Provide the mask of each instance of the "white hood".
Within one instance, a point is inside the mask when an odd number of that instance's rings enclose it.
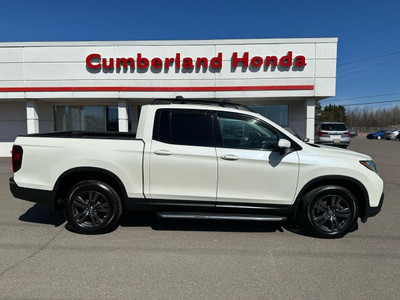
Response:
[[[372,158],[368,155],[349,150],[332,146],[318,144],[319,148],[313,147],[312,148],[316,150],[318,149],[320,154],[324,154],[328,156],[331,154],[336,157],[340,156],[344,158],[352,158],[362,160],[372,160]],[[322,150],[324,152],[322,153],[321,152]]]

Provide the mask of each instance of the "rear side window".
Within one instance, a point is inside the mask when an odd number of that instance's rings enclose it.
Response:
[[[331,131],[347,131],[345,124],[321,124],[321,128],[322,130]]]
[[[213,146],[213,140],[212,135],[210,114],[206,111],[198,110],[164,109],[157,110],[155,121],[153,135],[153,139],[166,143],[173,144],[193,146]]]

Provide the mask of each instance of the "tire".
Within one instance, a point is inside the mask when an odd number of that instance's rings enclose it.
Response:
[[[105,183],[93,180],[89,180],[87,181],[83,181],[72,187],[68,193],[64,211],[68,224],[79,233],[88,234],[94,234],[110,232],[114,229],[118,222],[122,213],[122,206],[120,198],[117,192],[112,187]]]
[[[348,190],[340,186],[330,185],[322,186],[308,192],[302,199],[300,211],[300,220],[307,231],[313,236],[325,238],[336,238],[344,236],[356,226],[358,217],[358,207],[357,202],[353,194]]]
[[[381,136],[377,136],[377,139],[380,140],[383,138]]]

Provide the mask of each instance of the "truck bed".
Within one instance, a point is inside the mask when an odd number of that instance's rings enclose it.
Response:
[[[102,132],[65,131],[67,132],[59,132],[18,136],[14,144],[23,148],[23,159],[21,171],[14,173],[15,183],[20,187],[48,191],[52,191],[55,187],[56,182],[63,174],[72,172],[78,169],[94,172],[109,172],[118,177],[126,188],[128,197],[137,198],[143,197],[142,185],[143,181],[142,174],[143,153],[145,144],[142,139],[136,139],[135,133]]]

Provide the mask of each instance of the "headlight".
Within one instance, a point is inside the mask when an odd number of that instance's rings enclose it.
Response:
[[[376,166],[372,160],[368,160],[366,161],[360,161],[360,163],[372,171],[376,173],[377,173],[377,171]]]

